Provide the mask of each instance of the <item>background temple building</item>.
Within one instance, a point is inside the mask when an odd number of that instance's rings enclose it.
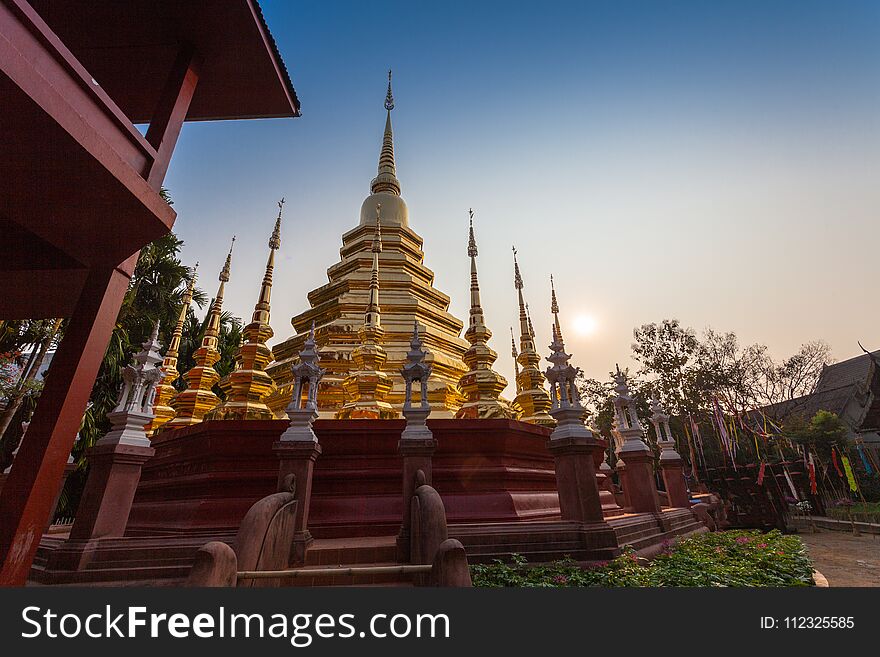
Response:
[[[359,224],[342,236],[341,260],[328,269],[328,283],[310,292],[308,298],[311,307],[291,320],[295,334],[273,347],[275,361],[267,370],[279,386],[277,392],[267,401],[277,418],[282,417],[292,391],[290,371],[314,321],[322,365],[327,371],[317,395],[320,417],[332,417],[344,403],[343,382],[352,369],[352,351],[360,344],[359,333],[368,305],[372,263],[372,250],[378,205],[383,249],[379,255],[379,302],[384,335],[382,344],[388,356],[383,369],[394,379],[388,401],[399,410],[403,400],[403,380],[398,372],[409,350],[414,320],[422,326],[422,339],[429,352],[433,372],[429,386],[429,399],[436,417],[452,417],[464,400],[458,389],[459,378],[469,370],[462,359],[470,344],[460,337],[465,323],[448,312],[450,297],[433,287],[434,273],[424,265],[423,239],[409,226],[409,214],[396,173],[391,120],[392,100],[390,78],[386,100],[386,121],[377,175],[371,182],[369,195],[362,203]]]
[[[880,458],[880,350],[824,366],[813,393],[765,407],[761,410],[769,417],[782,421],[797,416],[809,421],[817,412],[822,410],[834,413],[840,417],[849,429],[849,440],[863,443],[866,448],[872,450],[875,459]]]

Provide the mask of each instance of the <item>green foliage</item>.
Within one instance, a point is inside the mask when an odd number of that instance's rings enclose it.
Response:
[[[798,443],[809,447],[818,452],[822,459],[829,459],[832,447],[836,445],[840,449],[846,451],[848,428],[844,421],[834,413],[820,409],[807,424],[796,416],[791,418],[784,426],[784,431],[787,437]]]
[[[531,566],[520,555],[515,555],[510,563],[496,562],[489,565],[475,565],[471,567],[474,586],[495,587],[629,586],[634,587],[656,586],[661,587],[685,586],[691,587],[730,586],[748,587],[812,585],[812,565],[801,539],[775,530],[765,534],[755,531],[732,531],[701,534],[683,539],[650,561],[638,558],[630,547],[610,562],[584,567],[570,560]]]

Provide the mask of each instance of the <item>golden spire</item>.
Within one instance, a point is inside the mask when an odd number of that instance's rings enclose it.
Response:
[[[523,415],[520,419],[525,422],[550,426],[554,425],[555,421],[548,413],[551,406],[551,400],[544,386],[545,377],[539,368],[540,360],[534,345],[534,334],[522,292],[524,286],[517,259],[517,249],[513,247],[514,266],[514,284],[518,294],[520,317],[520,346],[518,361],[522,367],[517,376],[517,394],[515,402],[522,409]]]
[[[381,204],[377,204],[375,233],[371,248],[372,254],[372,263],[368,302],[363,323],[358,333],[360,343],[352,352],[353,369],[343,382],[345,403],[335,415],[336,419],[392,419],[398,417],[398,413],[386,400],[394,383],[389,375],[382,370],[387,358],[387,354],[381,344],[385,332],[381,324],[379,301],[379,255],[382,251],[381,224],[380,225]]]
[[[365,315],[365,325],[372,327],[379,327],[381,323],[379,300],[379,255],[382,251],[382,242],[380,216],[381,216],[381,204],[376,204],[376,219],[374,237],[371,248],[372,254],[372,262],[368,304]]]
[[[512,418],[516,415],[507,401],[499,398],[507,384],[506,379],[491,368],[498,354],[487,345],[492,334],[485,323],[480,301],[480,294],[476,263],[478,251],[473,228],[473,210],[469,209],[469,230],[468,251],[471,267],[470,293],[471,301],[469,326],[464,336],[471,346],[462,357],[469,369],[460,379],[459,387],[467,400],[456,413],[456,418],[468,419],[502,417]]]
[[[153,412],[155,417],[145,429],[148,436],[155,434],[158,429],[174,417],[175,411],[169,404],[177,393],[173,385],[179,376],[177,366],[179,351],[183,328],[193,296],[199,263],[196,262],[191,276],[183,295],[179,315],[170,341],[163,360],[162,368],[164,373],[161,382],[157,385]]]
[[[512,325],[510,328],[511,340],[511,354],[513,359],[515,371],[515,378],[516,376],[515,385],[516,391],[519,392],[519,374],[518,353],[515,340],[514,333]]]
[[[220,322],[225,285],[230,279],[231,258],[235,240],[234,236],[219,278],[220,283],[217,294],[209,309],[206,328],[200,347],[193,353],[195,364],[184,376],[188,387],[182,391],[170,402],[175,411],[175,417],[162,426],[162,431],[199,423],[203,420],[205,414],[219,403],[219,399],[212,389],[220,378],[213,366],[220,360],[221,356],[218,350]]]
[[[226,396],[225,401],[205,415],[205,419],[272,419],[274,415],[265,402],[265,398],[274,393],[276,385],[264,369],[273,359],[272,350],[265,344],[275,335],[270,325],[270,303],[276,250],[281,247],[280,231],[284,201],[283,197],[278,203],[278,212],[273,231],[268,242],[269,254],[258,299],[255,305],[251,323],[243,329],[245,343],[238,348],[235,358],[236,369],[218,383]]]
[[[553,331],[553,337],[561,342],[563,340],[562,335],[561,327],[558,316],[559,312],[559,308],[557,300],[553,274],[550,275],[551,289],[551,312],[554,316]]]
[[[472,209],[469,209],[469,230],[468,253],[471,265],[471,275],[470,290],[471,304],[469,326],[484,325],[484,318],[480,298],[480,292],[477,273],[476,260],[478,252],[473,226],[473,219],[474,213]]]
[[[401,189],[400,184],[396,176],[396,170],[394,154],[393,135],[391,120],[391,111],[394,107],[394,102],[391,85],[392,71],[388,70],[388,86],[384,105],[387,112],[382,146],[379,159],[378,173],[371,183],[371,194],[384,192],[399,196]]]

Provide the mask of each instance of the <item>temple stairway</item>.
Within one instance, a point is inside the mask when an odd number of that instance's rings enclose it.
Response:
[[[30,585],[136,585],[169,586],[180,585],[186,578],[196,551],[209,540],[217,540],[232,543],[234,535],[203,532],[194,532],[181,535],[104,539],[97,544],[90,561],[77,571],[68,571],[48,566],[63,557],[67,535],[50,533],[43,537],[31,572]],[[570,557],[582,561],[612,559],[618,552],[617,548],[595,546],[585,551],[585,538],[569,522],[538,520],[531,522],[475,524],[462,523],[450,525],[448,534],[464,543],[470,563],[490,563],[495,559],[507,559],[511,553],[521,554],[531,563],[546,562]],[[652,556],[663,548],[664,543],[686,535],[707,531],[689,509],[666,509],[658,517],[650,514],[622,514],[605,519],[614,532],[618,546],[632,545],[641,556]],[[396,565],[395,536],[316,539],[307,553],[305,568],[383,566]],[[288,586],[412,586],[412,577],[398,574],[381,574],[368,576],[335,575],[330,578],[300,578],[289,581]]]

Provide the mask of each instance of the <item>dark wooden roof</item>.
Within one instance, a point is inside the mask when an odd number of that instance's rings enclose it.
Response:
[[[283,117],[299,116],[300,105],[290,77],[256,0],[30,0],[34,8],[131,121],[138,123],[150,120],[169,70],[182,43],[191,43],[202,58],[199,84],[187,116],[187,121],[200,120]]]
[[[863,404],[868,403],[868,392],[873,390],[876,409],[872,408],[865,409],[866,414],[862,422],[865,427],[874,427],[879,418],[874,416],[880,414],[880,381],[871,358],[867,353],[836,363],[825,366],[819,378],[815,391],[808,395],[765,407],[763,411],[770,417],[782,419],[797,415],[810,419],[818,411],[825,410],[842,416],[849,403],[854,400]],[[871,354],[880,361],[880,350]]]

